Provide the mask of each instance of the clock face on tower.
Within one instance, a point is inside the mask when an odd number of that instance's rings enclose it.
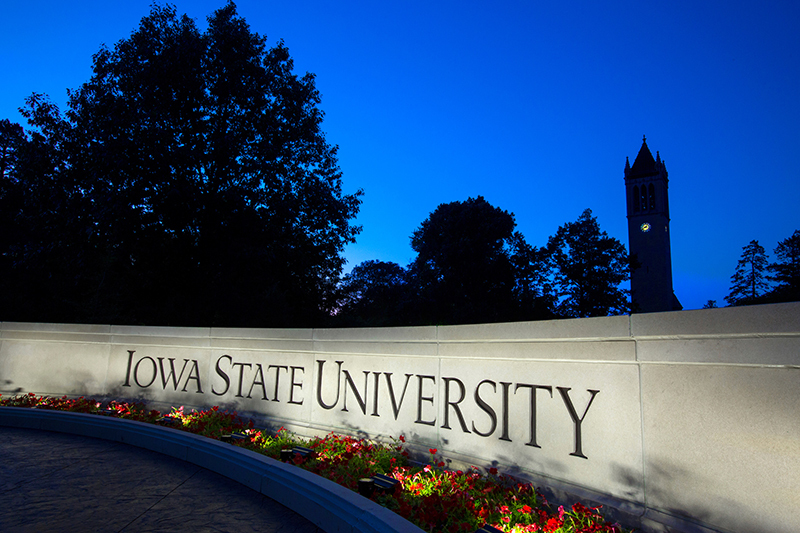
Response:
[[[645,232],[649,232],[651,228],[651,226],[647,221],[640,226],[641,231],[647,233]]]

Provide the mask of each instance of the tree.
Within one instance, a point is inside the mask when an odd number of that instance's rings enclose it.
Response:
[[[779,242],[774,252],[778,260],[766,267],[774,274],[768,278],[777,283],[770,296],[771,301],[791,301],[800,300],[800,230],[795,230],[791,236]]]
[[[511,259],[511,245],[516,224],[512,214],[491,205],[482,196],[439,205],[411,236],[411,246],[418,254],[409,267],[410,282],[416,294],[416,316],[419,323],[448,324],[505,321],[519,319],[520,307],[514,296],[515,284],[515,269]]]
[[[60,274],[69,290],[61,298],[73,302],[64,319],[71,320],[182,325],[295,326],[318,324],[327,316],[344,262],[342,248],[354,240],[360,228],[350,223],[358,211],[361,193],[343,194],[335,147],[328,144],[321,129],[323,115],[313,75],[295,76],[288,50],[282,42],[271,49],[237,14],[233,1],[212,14],[203,34],[187,16],[178,17],[174,7],[155,7],[130,37],[94,55],[92,79],[71,93],[66,121],[54,116],[45,99],[32,100],[29,121],[50,117],[40,133],[44,144],[53,148],[53,176],[70,200],[69,218],[74,224],[62,233],[62,240],[76,246],[75,258],[81,266]],[[16,267],[17,275],[33,263]]]
[[[368,326],[372,327],[405,325],[408,319],[406,315],[409,301],[409,293],[407,281],[407,271],[397,263],[369,260],[356,265],[350,273],[344,276],[340,285],[341,300],[337,316],[338,325],[355,326]]]
[[[586,209],[576,221],[559,227],[555,235],[548,239],[547,249],[554,268],[554,279],[559,300],[556,309],[559,315],[567,317],[586,317],[625,313],[631,311],[627,291],[619,288],[619,285],[630,278],[630,266],[629,257],[623,244],[601,231],[597,222],[590,209]]]
[[[0,319],[54,321],[69,316],[77,307],[74,296],[83,290],[72,273],[83,270],[81,252],[85,246],[82,191],[70,178],[67,150],[70,126],[62,117],[58,108],[44,95],[32,94],[20,110],[31,128],[29,132],[21,131],[21,126],[7,122],[2,134],[3,144],[12,146],[12,154],[6,167],[0,192],[0,271]]]
[[[729,294],[725,299],[729,305],[737,306],[757,303],[759,298],[767,291],[769,286],[765,271],[767,267],[767,256],[765,250],[756,240],[752,240],[743,250],[741,257],[737,264],[734,274],[731,278],[732,283]]]
[[[480,197],[439,205],[411,236],[411,245],[418,254],[406,270],[396,264],[379,261],[367,261],[357,266],[343,280],[340,286],[340,307],[336,317],[339,325],[389,326],[474,323],[552,318],[552,301],[546,259],[542,251],[527,244],[522,234],[513,231],[516,225],[513,214],[495,207]]]
[[[520,310],[517,320],[539,320],[557,317],[554,312],[556,302],[556,297],[553,290],[551,267],[547,250],[528,244],[520,232],[515,232],[510,239],[510,259],[514,273],[515,283],[513,293]]]
[[[8,119],[2,119],[0,123],[0,247],[4,252],[4,257],[8,255],[8,248],[14,240],[13,231],[13,221],[17,213],[17,208],[21,191],[19,185],[19,179],[16,171],[21,155],[20,153],[27,141],[23,128],[18,124],[11,123]]]
[[[0,120],[0,186],[4,186],[6,182],[11,180],[19,158],[19,149],[26,140],[23,128],[19,124],[11,123],[7,118]]]

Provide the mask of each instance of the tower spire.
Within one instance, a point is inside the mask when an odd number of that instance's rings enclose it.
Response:
[[[631,271],[631,296],[635,309],[639,312],[651,312],[675,310],[682,308],[673,291],[670,245],[668,189],[667,170],[658,150],[653,158],[643,134],[641,147],[632,165],[627,157],[624,175],[627,200],[629,251],[639,265]]]

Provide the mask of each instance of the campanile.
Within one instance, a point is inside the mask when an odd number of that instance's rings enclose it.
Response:
[[[631,296],[634,312],[652,312],[680,310],[682,306],[673,292],[669,226],[668,175],[665,165],[657,151],[655,160],[643,137],[643,143],[632,167],[627,157],[624,172],[624,177],[626,190],[629,245],[629,253],[639,264],[631,271]]]

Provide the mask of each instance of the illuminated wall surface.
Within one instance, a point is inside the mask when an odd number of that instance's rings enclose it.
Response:
[[[0,325],[0,392],[146,399],[158,407],[218,405],[256,416],[304,435],[338,431],[374,437],[402,435],[420,451],[435,447],[455,465],[491,466],[641,517],[641,526],[658,531],[660,522],[688,530],[692,522],[716,531],[800,532],[800,350],[800,303],[559,321],[440,327],[358,329],[274,329],[174,328],[6,323]]]

